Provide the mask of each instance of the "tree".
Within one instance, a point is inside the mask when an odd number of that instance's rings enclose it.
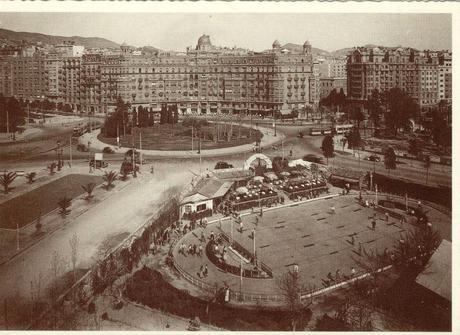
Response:
[[[304,303],[301,298],[301,295],[307,293],[311,293],[315,290],[313,286],[308,286],[302,283],[300,275],[298,271],[294,270],[295,271],[289,271],[285,273],[278,279],[277,283],[278,287],[285,299],[286,304],[290,317],[292,330],[295,331],[298,324],[302,321],[304,317],[304,313],[308,306],[312,304],[313,301],[311,297],[308,303]]]
[[[350,119],[356,121],[358,129],[359,129],[361,123],[364,119],[365,118],[363,112],[358,108],[353,108],[351,111]]]
[[[348,147],[353,150],[361,147],[362,142],[360,134],[359,129],[358,127],[353,127],[350,132],[348,132],[345,136],[346,139],[348,143]]]
[[[272,163],[272,167],[274,172],[278,173],[283,171],[287,169],[288,167],[288,162],[289,162],[285,157],[284,161],[283,158],[279,156],[277,156],[273,158]]]
[[[385,166],[388,171],[388,174],[391,169],[396,169],[396,155],[394,149],[391,147],[386,148],[386,149],[384,153],[384,162]]]
[[[392,88],[384,93],[384,100],[387,107],[388,105],[388,110],[385,116],[385,120],[387,128],[393,131],[394,135],[396,135],[399,128],[403,128],[405,129],[409,128],[409,120],[416,115],[417,110],[417,106],[413,100],[409,95],[399,88]]]
[[[334,148],[333,137],[330,135],[326,135],[323,140],[321,148],[324,156],[327,160],[327,165],[328,163],[328,159],[334,156]]]
[[[85,185],[81,185],[82,189],[87,193],[87,196],[84,198],[87,200],[89,200],[94,197],[93,196],[92,194],[94,189],[95,189],[96,185],[95,183],[88,183]]]
[[[64,218],[72,211],[68,208],[71,206],[71,201],[73,200],[65,195],[64,197],[60,198],[59,202],[58,200],[58,205],[60,209],[59,213],[60,213],[63,218]]]
[[[440,103],[440,106],[435,110],[432,113],[433,120],[431,124],[431,132],[432,138],[435,144],[443,148],[444,152],[447,146],[451,146],[452,138],[452,129],[449,124],[446,115],[442,111],[445,109],[444,104]]]
[[[76,281],[76,265],[78,258],[78,247],[79,241],[78,237],[76,233],[75,232],[69,240],[70,251],[71,255],[70,256],[72,265],[73,279],[74,284]]]
[[[31,184],[35,181],[36,173],[37,172],[29,172],[31,173],[27,173],[25,176],[27,179],[29,184]]]
[[[9,187],[13,182],[16,178],[17,176],[16,172],[8,172],[4,171],[3,175],[0,176],[0,183],[3,187],[4,189],[4,193],[7,194],[11,188]]]
[[[381,100],[381,96],[378,90],[379,89],[373,89],[371,93],[371,96],[367,99],[366,103],[366,107],[368,110],[369,114],[369,118],[372,120],[374,127],[378,127],[380,123],[381,109],[382,102]]]
[[[25,119],[26,115],[23,108],[17,99],[13,97],[4,97],[0,92],[0,132],[6,132],[8,128],[9,132],[16,132],[19,126],[24,124]]]
[[[104,174],[103,179],[106,183],[106,189],[108,190],[113,187],[113,184],[117,177],[118,173],[114,171],[106,171]]]
[[[412,155],[416,157],[418,157],[422,150],[422,145],[419,140],[415,139],[417,138],[413,138],[408,141],[409,145],[408,152]]]
[[[116,137],[120,129],[124,131],[126,127],[127,123],[127,114],[129,107],[130,109],[130,104],[126,102],[120,97],[118,96],[115,111],[105,121],[103,130],[106,137],[112,137],[110,138]]]

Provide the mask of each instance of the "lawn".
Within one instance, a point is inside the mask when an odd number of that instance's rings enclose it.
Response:
[[[160,125],[156,123],[154,127],[138,129],[134,128],[134,147],[139,148],[141,136],[142,140],[142,149],[153,150],[192,150],[192,138],[191,140],[192,131],[191,127],[186,127],[181,124],[172,125],[168,124]],[[236,146],[256,142],[256,134],[261,132],[252,129],[251,134],[249,128],[236,125],[220,125],[220,132],[219,141],[216,141],[215,133],[217,128],[215,124],[211,124],[202,127],[205,139],[202,139],[201,146],[202,149],[212,149]],[[131,135],[121,136],[120,141],[122,146],[130,148],[133,144],[133,139]],[[106,138],[102,132],[97,138],[100,140],[111,145],[116,145],[116,138]],[[199,145],[199,138],[194,138],[194,150],[197,150]],[[224,134],[227,130],[229,134],[231,128],[231,140],[227,141],[228,137]]]
[[[9,200],[0,204],[0,228],[12,229],[16,229],[16,224],[22,227],[36,219],[40,214],[44,215],[58,207],[57,203],[61,197],[66,196],[74,198],[85,192],[81,186],[91,182],[98,184],[102,183],[102,177],[98,176],[83,175],[77,174],[71,174],[58,179]]]

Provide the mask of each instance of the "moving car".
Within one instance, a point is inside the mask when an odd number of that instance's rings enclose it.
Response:
[[[375,155],[371,155],[367,157],[366,156],[365,160],[376,162],[380,162],[381,160],[381,158],[379,156]]]

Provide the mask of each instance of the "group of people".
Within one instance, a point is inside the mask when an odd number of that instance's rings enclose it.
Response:
[[[335,271],[335,275],[330,272],[327,275],[325,279],[322,279],[323,285],[323,286],[328,287],[335,284],[339,283],[344,280],[352,279],[352,278],[356,277],[357,273],[355,268],[353,267],[354,266],[350,267],[350,275],[342,274],[339,268]]]
[[[208,268],[206,263],[203,267],[203,265],[200,266],[200,269],[198,273],[199,278],[206,278],[208,275]]]
[[[189,243],[188,248],[185,243],[182,243],[179,247],[179,254],[181,254],[187,257],[187,255],[196,255],[201,257],[203,254],[203,248],[202,244],[196,245],[198,244],[190,244]]]

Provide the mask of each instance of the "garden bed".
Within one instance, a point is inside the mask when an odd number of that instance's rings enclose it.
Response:
[[[74,198],[84,193],[84,191],[81,186],[90,183],[94,183],[98,184],[102,183],[102,177],[98,176],[74,174],[70,174],[27,192],[0,204],[0,228],[11,229],[16,229],[16,225],[22,227],[37,219],[41,215],[45,215],[58,207],[58,201],[64,196]]]
[[[125,296],[133,301],[183,317],[190,318],[199,317],[201,321],[229,330],[246,331],[285,331],[290,330],[290,318],[287,312],[279,310],[263,309],[264,308],[249,309],[237,308],[221,303],[204,301],[195,297],[190,296],[187,292],[179,290],[164,280],[161,274],[157,271],[145,267],[134,273],[132,277],[127,281],[126,288],[124,292]],[[303,311],[303,324],[297,328],[302,329],[311,318],[311,312],[308,308]],[[222,297],[218,294],[217,301],[223,301]]]
[[[165,151],[174,150],[192,150],[192,128],[183,125],[180,123],[175,125],[165,124],[156,124],[152,127],[144,128],[134,128],[134,146],[139,149],[140,143],[140,135],[142,138],[142,149],[149,150],[161,150]],[[218,142],[216,139],[216,124],[209,124],[201,128],[202,135],[201,145],[201,149],[213,149],[237,146],[251,143],[255,143],[257,136],[263,137],[260,131],[253,129],[250,135],[250,129],[246,127],[235,125],[232,126],[231,135],[223,135],[222,129]],[[127,134],[126,136],[120,136],[120,144],[124,147],[133,147],[133,139],[131,135]],[[98,136],[99,140],[105,143],[116,146],[117,145],[116,138],[105,137],[102,131]],[[195,130],[193,150],[198,150],[200,141]],[[220,124],[220,127],[225,127],[229,134],[230,134],[230,124]]]

